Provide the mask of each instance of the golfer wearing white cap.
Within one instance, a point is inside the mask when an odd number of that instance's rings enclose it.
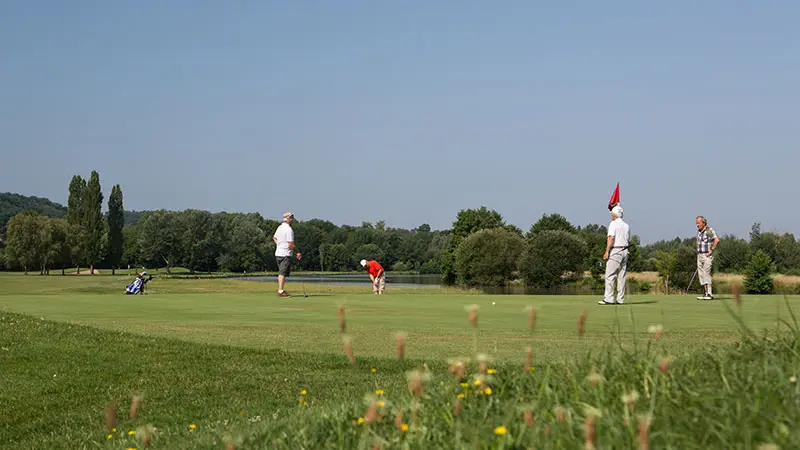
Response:
[[[290,275],[291,271],[292,261],[291,256],[293,251],[296,252],[296,258],[300,261],[301,255],[294,242],[294,233],[291,225],[294,219],[293,213],[287,211],[283,216],[281,224],[274,233],[273,240],[276,245],[275,254],[279,270],[278,281],[278,295],[281,297],[291,297],[284,289],[286,277]]]
[[[362,259],[360,263],[367,271],[373,284],[373,293],[376,295],[382,295],[385,288],[385,271],[378,261]]]
[[[607,239],[607,246],[603,257],[606,261],[605,290],[604,299],[598,303],[602,305],[617,304],[623,304],[626,284],[626,270],[629,252],[629,225],[622,220],[623,214],[623,210],[621,206],[617,205],[611,211],[611,216],[612,220],[608,228]],[[614,296],[614,289],[615,281],[617,290],[616,299]]]

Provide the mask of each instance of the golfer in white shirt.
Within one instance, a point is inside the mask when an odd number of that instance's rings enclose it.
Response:
[[[623,210],[621,206],[617,205],[612,209],[611,214],[612,220],[608,228],[607,239],[607,246],[603,257],[606,261],[605,288],[604,299],[598,303],[604,305],[623,304],[624,300],[626,281],[626,270],[629,252],[629,225],[623,221]],[[617,290],[616,297],[614,295],[615,281]]]

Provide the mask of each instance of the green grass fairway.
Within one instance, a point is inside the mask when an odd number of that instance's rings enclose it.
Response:
[[[636,332],[645,343],[649,325],[663,325],[663,353],[679,356],[738,339],[735,323],[724,304],[734,307],[732,299],[704,302],[689,296],[629,296],[627,306],[597,306],[598,298],[562,296],[488,296],[433,289],[388,290],[382,298],[358,288],[305,285],[311,296],[304,299],[299,283],[286,286],[296,297],[285,300],[274,295],[274,284],[228,280],[154,280],[147,296],[127,296],[122,293],[130,277],[53,276],[47,277],[1,274],[0,281],[0,359],[4,375],[0,414],[0,448],[141,448],[141,441],[126,432],[153,423],[161,435],[152,448],[223,448],[226,440],[246,435],[256,422],[286,420],[297,415],[299,392],[307,389],[309,407],[330,407],[379,389],[407,392],[404,373],[424,362],[432,368],[444,369],[448,358],[486,353],[497,367],[521,367],[527,346],[533,348],[536,365],[581,358],[591,351],[613,346],[612,329],[621,333],[623,346],[631,347]],[[744,296],[741,310],[748,326],[755,330],[775,328],[779,318],[791,320],[783,297]],[[144,395],[142,413],[135,421],[122,416],[117,431],[109,436],[103,428],[103,406],[114,401],[124,413],[132,395]],[[338,304],[346,307],[347,328],[358,364],[353,368],[345,358],[337,314]],[[407,333],[407,361],[394,360],[395,332]],[[469,324],[465,306],[479,305],[477,331]],[[528,305],[538,310],[535,331],[528,329]],[[588,312],[585,335],[575,332],[579,315]],[[789,305],[800,311],[800,297],[789,297]]]

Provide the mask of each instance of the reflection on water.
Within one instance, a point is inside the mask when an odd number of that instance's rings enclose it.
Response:
[[[552,289],[545,289],[527,288],[523,286],[489,287],[480,288],[484,293],[498,295],[602,295],[602,288],[593,288],[586,286],[570,285]],[[368,275],[352,274],[330,274],[328,275],[294,275],[289,278],[292,282],[321,283],[332,285],[364,286],[368,288],[371,284]],[[440,288],[440,275],[418,275],[394,274],[386,273],[386,284],[397,287],[411,288],[415,287]],[[277,276],[254,276],[252,277],[240,277],[236,279],[277,283]]]
[[[290,276],[289,280],[294,282],[317,283],[323,283],[329,285],[362,285],[368,287],[372,285],[368,275],[348,274],[340,275],[297,275]],[[440,287],[440,275],[395,275],[386,273],[386,284],[398,287],[406,287],[410,288],[417,287],[436,288]],[[241,277],[236,279],[246,280],[270,282],[277,282],[277,276],[255,276],[253,277]]]

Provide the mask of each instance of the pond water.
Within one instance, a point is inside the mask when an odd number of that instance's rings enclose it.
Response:
[[[548,295],[591,295],[602,294],[602,289],[593,289],[583,286],[570,285],[556,289],[536,289],[519,286],[495,287],[486,287],[481,289],[485,294],[508,295],[533,295],[537,294]],[[301,275],[291,276],[290,280],[294,282],[317,283],[322,283],[330,285],[341,285],[370,287],[371,285],[368,275],[352,274],[329,274],[327,275]],[[418,275],[394,274],[386,273],[386,285],[407,288],[421,287],[432,288],[437,288],[441,287],[439,275]],[[277,276],[254,276],[252,277],[239,277],[236,279],[277,283]]]
[[[371,283],[368,275],[352,274],[347,274],[337,275],[302,275],[290,276],[290,280],[295,282],[316,283],[321,283],[329,285],[340,285],[357,286],[362,285],[370,288]],[[411,288],[418,287],[436,288],[440,287],[440,275],[397,275],[386,273],[386,284],[391,286]],[[237,279],[256,281],[271,282],[277,283],[277,276],[255,276],[253,277],[241,277]]]

